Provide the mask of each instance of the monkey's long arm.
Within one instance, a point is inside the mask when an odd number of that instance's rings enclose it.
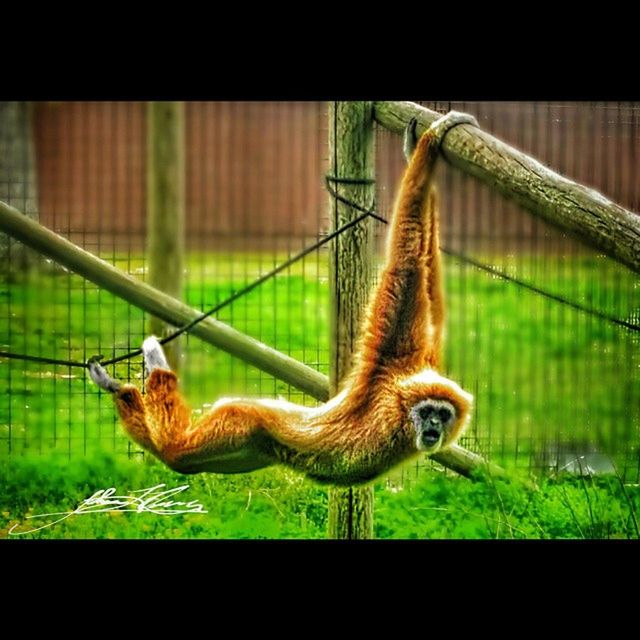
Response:
[[[419,369],[425,358],[427,345],[424,337],[426,332],[428,313],[428,301],[426,285],[427,270],[425,257],[428,229],[426,224],[427,208],[426,203],[431,181],[431,174],[437,154],[432,135],[428,132],[420,140],[403,179],[391,222],[391,234],[388,241],[386,265],[368,310],[362,340],[362,353],[359,359],[363,366],[359,375],[370,381],[377,370],[388,367],[400,368],[407,373]]]
[[[421,370],[426,365],[434,367],[439,366],[444,314],[438,239],[438,220],[436,194],[432,186],[433,172],[442,138],[451,127],[461,123],[477,124],[471,115],[451,112],[434,123],[419,140],[401,184],[391,223],[391,234],[388,243],[386,267],[369,306],[357,358],[358,366],[354,371],[352,379],[356,388],[366,389],[373,378],[396,371],[405,375]]]
[[[419,141],[403,178],[390,224],[391,234],[388,240],[386,265],[381,275],[380,283],[374,292],[367,313],[360,344],[360,352],[356,360],[359,364],[353,374],[355,386],[365,389],[376,375],[390,368],[399,369],[408,374],[424,366],[428,345],[425,339],[429,309],[426,281],[427,275],[426,247],[429,231],[426,221],[428,212],[427,201],[431,183],[432,173],[438,151],[433,132],[427,131]]]

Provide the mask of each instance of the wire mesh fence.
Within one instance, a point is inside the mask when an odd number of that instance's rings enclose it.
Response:
[[[476,395],[475,419],[461,444],[503,464],[531,470],[557,469],[580,454],[592,464],[614,464],[626,481],[639,482],[640,426],[638,332],[520,287],[447,255],[445,269],[448,309],[447,373]],[[187,251],[184,301],[205,311],[325,234],[328,226],[324,179],[327,149],[326,104],[306,103],[187,103],[185,109]],[[37,215],[42,223],[137,278],[146,278],[146,119],[144,103],[42,103],[29,108],[27,127],[0,123],[0,198],[23,210],[26,187],[36,187]],[[563,299],[634,324],[640,321],[638,279],[632,272],[574,240],[442,163],[440,167],[442,245]],[[146,334],[146,314],[73,274],[39,259],[29,268],[24,267],[19,244],[4,241],[5,260],[0,291],[0,342],[5,350],[83,361],[97,353],[113,358],[139,346]],[[442,112],[452,108],[476,115],[480,126],[571,178],[594,187],[626,208],[639,210],[638,105],[602,103],[424,103]],[[83,371],[6,359],[0,365],[0,453],[13,455],[30,450],[73,457],[104,449],[129,456],[141,454],[119,428],[111,400],[88,381]],[[328,368],[328,272],[326,246],[222,310],[216,318],[327,374]],[[181,375],[186,395],[195,408],[222,396],[281,396],[296,402],[316,402],[297,390],[191,336],[184,339]],[[378,130],[378,211],[388,217],[404,162],[398,138]],[[143,366],[139,358],[115,365],[116,376],[140,384]],[[394,474],[395,481],[406,482],[426,464],[423,460]],[[386,229],[379,225],[381,247]]]

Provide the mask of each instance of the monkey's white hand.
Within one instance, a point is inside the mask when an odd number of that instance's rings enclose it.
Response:
[[[430,125],[429,130],[433,132],[434,139],[438,145],[441,145],[448,131],[456,126],[463,124],[468,124],[476,127],[480,127],[475,117],[469,114],[452,110],[438,118]]]

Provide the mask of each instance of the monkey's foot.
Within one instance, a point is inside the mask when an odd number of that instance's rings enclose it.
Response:
[[[151,373],[154,369],[163,369],[170,370],[170,368],[161,345],[155,336],[151,336],[144,340],[142,347],[145,365],[147,373]]]
[[[430,125],[429,129],[433,134],[434,140],[440,145],[441,145],[447,133],[456,126],[463,124],[469,124],[476,127],[480,127],[475,117],[470,114],[454,111],[453,110],[438,118]]]
[[[90,360],[88,364],[89,366],[89,373],[92,380],[96,384],[101,388],[111,393],[117,392],[121,386],[120,382],[110,377],[104,368],[95,360]]]

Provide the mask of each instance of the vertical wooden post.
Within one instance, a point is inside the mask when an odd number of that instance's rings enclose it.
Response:
[[[184,131],[184,104],[177,102],[149,102],[147,109],[147,225],[148,281],[150,285],[157,288],[178,299],[182,297],[184,260],[185,176]],[[171,367],[176,371],[180,360],[180,344],[178,339],[166,345],[166,355]],[[153,315],[149,320],[148,332],[162,337],[169,325]]]
[[[332,244],[330,261],[331,319],[330,394],[336,395],[341,380],[351,367],[351,360],[372,280],[373,270],[373,243],[372,220],[366,220],[339,236]],[[375,172],[375,155],[373,121],[373,105],[369,102],[333,102],[329,112],[329,136],[330,174],[338,178],[353,179],[373,179]],[[329,494],[328,534],[330,538],[345,539],[368,539],[373,537],[373,488],[331,488]],[[367,208],[374,208],[375,184],[348,184],[337,182],[333,185],[340,194]],[[331,198],[332,227],[337,228],[358,216],[360,212]]]
[[[26,102],[0,102],[0,200],[16,208],[31,219],[38,220],[37,183],[33,128],[33,112],[32,105]],[[36,265],[37,257],[25,245],[17,243],[4,234],[0,234],[0,274],[11,277],[20,272],[25,272]]]

